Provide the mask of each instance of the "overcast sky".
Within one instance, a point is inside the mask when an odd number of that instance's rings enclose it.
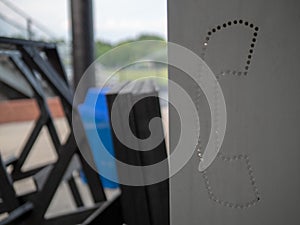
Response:
[[[116,42],[127,38],[134,37],[142,33],[157,34],[166,38],[167,32],[167,5],[166,0],[94,0],[94,20],[95,34],[96,38],[112,42]],[[38,21],[46,27],[58,38],[62,38],[70,40],[70,15],[69,0],[9,0],[23,10],[33,18]],[[14,15],[4,6],[0,4],[1,13],[12,19],[22,23],[22,19]]]

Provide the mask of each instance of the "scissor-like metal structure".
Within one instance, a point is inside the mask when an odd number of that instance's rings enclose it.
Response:
[[[122,224],[122,218],[120,210],[120,205],[118,195],[113,201],[106,201],[106,197],[98,174],[91,168],[79,153],[78,147],[75,140],[72,129],[65,143],[61,142],[54,124],[46,99],[45,93],[43,89],[43,83],[47,82],[47,85],[60,100],[68,123],[71,129],[73,94],[68,83],[67,77],[57,51],[56,45],[52,43],[29,41],[18,39],[5,38],[0,37],[0,54],[1,60],[7,60],[11,62],[25,80],[31,90],[26,92],[19,89],[0,76],[0,82],[2,86],[10,90],[10,92],[23,97],[35,99],[40,111],[40,115],[35,124],[23,148],[19,157],[14,157],[4,162],[0,157],[0,196],[2,201],[0,203],[0,213],[8,213],[8,217],[0,222],[1,225],[6,224],[30,224],[34,225],[49,224],[93,224],[101,221],[105,224]],[[54,147],[57,153],[58,157],[55,163],[42,166],[23,172],[22,168],[39,134],[44,126],[48,129]],[[45,214],[58,187],[62,181],[67,181],[78,209],[71,213],[48,219],[45,218]],[[95,205],[91,207],[85,207],[73,175],[74,171],[83,170]],[[30,193],[19,197],[14,190],[13,183],[19,180],[32,177],[35,183],[36,191]],[[84,146],[89,147],[88,143],[84,135],[80,141],[85,142]],[[12,169],[11,173],[6,172],[9,165]]]

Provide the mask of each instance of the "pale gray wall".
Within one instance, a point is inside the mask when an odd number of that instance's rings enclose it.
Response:
[[[172,225],[267,225],[300,225],[299,207],[300,201],[300,75],[300,1],[295,0],[168,0],[169,41],[181,44],[203,57],[216,75],[226,72],[218,78],[226,100],[228,116],[227,132],[220,152],[231,160],[217,158],[203,176],[198,170],[199,158],[195,154],[186,166],[176,175],[171,180],[171,217]],[[201,133],[204,143],[207,142],[210,126],[210,118],[205,99],[201,97]],[[170,68],[169,78],[174,80],[189,88],[193,85],[181,71]],[[175,112],[170,110],[170,119],[171,149],[176,143],[177,124]],[[252,23],[259,28],[253,52],[248,70],[244,70],[255,30],[249,26]],[[202,49],[207,34],[213,27],[217,30],[210,38],[206,49]],[[243,19],[243,24],[233,25],[229,27],[227,22]],[[243,158],[233,158],[238,154],[247,155],[249,162]],[[227,23],[226,27],[218,31],[217,26]],[[232,71],[240,71],[242,75],[232,75]],[[190,88],[190,94],[195,96],[195,90]],[[172,99],[172,89],[169,94]],[[245,26],[246,20],[249,24]]]

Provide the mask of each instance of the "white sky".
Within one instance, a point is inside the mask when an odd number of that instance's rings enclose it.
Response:
[[[134,37],[142,33],[155,34],[165,37],[167,36],[167,0],[94,0],[94,30],[96,39],[100,39],[112,42],[116,42],[127,38]],[[63,38],[70,41],[70,15],[69,0],[9,0],[28,14],[34,19],[38,21],[50,30],[58,38]],[[0,6],[0,10],[9,17],[11,17],[6,8]],[[24,22],[19,19],[19,22]]]

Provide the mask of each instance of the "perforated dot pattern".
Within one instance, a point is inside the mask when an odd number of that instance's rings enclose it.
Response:
[[[202,175],[204,179],[206,189],[208,193],[210,199],[215,202],[226,207],[234,208],[239,209],[246,209],[257,204],[260,200],[260,196],[259,193],[255,179],[253,172],[253,169],[250,163],[249,157],[246,155],[237,155],[229,157],[221,154],[219,152],[218,157],[222,160],[228,163],[231,163],[238,160],[244,160],[246,164],[246,166],[248,173],[251,186],[255,197],[251,200],[247,202],[243,203],[237,203],[226,201],[220,199],[214,194],[213,189],[210,184],[209,178],[207,174],[207,171],[202,171]]]
[[[221,73],[216,74],[216,77],[219,78],[222,76],[229,75],[237,75],[235,76],[247,75],[250,67],[251,61],[253,57],[254,50],[257,39],[259,28],[253,24],[247,21],[240,19],[241,20],[237,20],[229,21],[221,25],[217,25],[217,26],[212,28],[207,32],[207,36],[205,37],[205,41],[203,42],[201,58],[205,58],[205,54],[208,46],[209,46],[209,41],[215,33],[221,30],[228,28],[232,26],[239,25],[245,26],[253,31],[253,35],[250,46],[246,62],[243,71],[230,70],[230,69],[223,71],[219,72]]]
[[[209,178],[207,172],[208,171],[203,171],[202,174],[209,197],[213,201],[221,205],[232,208],[241,209],[246,209],[257,204],[257,202],[261,199],[259,193],[251,164],[248,155],[244,154],[242,155],[226,156],[219,152],[217,157],[226,162],[231,163],[240,160],[244,161],[246,165],[247,170],[254,195],[254,199],[250,201],[243,203],[237,203],[226,201],[220,199],[214,194],[213,189],[210,184]],[[204,58],[209,41],[215,33],[223,29],[233,26],[237,25],[241,25],[249,28],[253,31],[253,35],[250,46],[248,55],[245,62],[244,71],[240,71],[228,69],[216,75],[217,80],[222,76],[229,75],[233,75],[238,76],[247,75],[250,67],[251,61],[253,58],[254,50],[257,39],[259,28],[252,23],[241,19],[227,22],[212,28],[208,31],[204,41],[202,49],[203,49],[202,58]],[[202,161],[202,152],[201,139],[199,138],[196,148],[197,150],[197,155]],[[199,101],[200,97],[200,91],[197,87],[197,97],[196,106],[199,114],[200,110],[200,105]],[[217,112],[218,110],[218,96],[215,96],[215,102],[214,107]],[[216,126],[218,126],[218,115],[214,119],[216,123]],[[218,144],[218,140],[215,140],[217,146]]]

